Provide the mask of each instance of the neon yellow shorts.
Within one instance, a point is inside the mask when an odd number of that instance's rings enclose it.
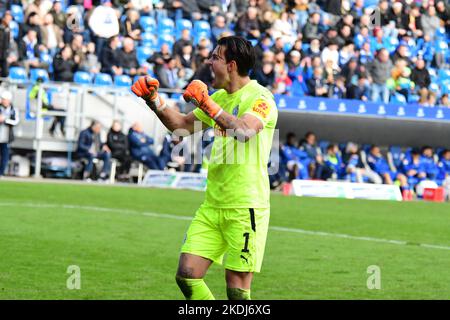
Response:
[[[244,272],[260,272],[263,258],[270,216],[270,208],[242,209],[244,208],[235,209],[215,208],[202,204],[196,213],[194,218],[187,231],[184,243],[181,249],[181,253],[188,253],[200,256],[219,264],[223,264],[224,256],[226,255],[224,267],[230,270]]]

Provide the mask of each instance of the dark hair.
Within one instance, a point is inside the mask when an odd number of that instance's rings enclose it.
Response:
[[[286,136],[286,139],[287,141],[292,138],[296,138],[296,134],[293,132],[288,132]]]
[[[218,45],[222,46],[226,49],[224,55],[227,63],[233,60],[236,62],[238,74],[241,76],[247,76],[252,68],[254,67],[255,61],[255,52],[251,42],[241,37],[237,36],[230,36],[226,37],[223,37],[218,40]]]

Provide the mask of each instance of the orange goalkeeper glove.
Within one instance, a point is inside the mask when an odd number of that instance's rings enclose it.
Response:
[[[199,80],[193,80],[188,86],[184,92],[183,97],[186,102],[192,102],[195,106],[199,108],[207,114],[210,118],[216,119],[222,113],[223,109],[210,98],[208,94],[208,89],[206,84]]]
[[[164,99],[159,95],[157,91],[159,87],[159,81],[149,76],[140,77],[132,86],[130,90],[139,97],[143,98],[146,102],[149,107],[154,111],[159,110],[157,111],[162,111],[166,106]]]

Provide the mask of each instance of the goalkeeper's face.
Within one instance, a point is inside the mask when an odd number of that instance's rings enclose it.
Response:
[[[212,53],[211,57],[206,62],[209,66],[212,73],[213,78],[212,83],[213,88],[218,89],[222,89],[227,87],[230,81],[230,75],[231,67],[230,63],[227,63],[224,53],[225,53],[225,48],[221,46],[217,46]]]

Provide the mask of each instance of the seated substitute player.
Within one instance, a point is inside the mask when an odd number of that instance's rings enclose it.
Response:
[[[221,264],[226,253],[225,272],[228,298],[235,300],[250,300],[250,290],[253,273],[260,272],[264,252],[270,212],[270,192],[267,166],[275,127],[278,115],[273,96],[268,90],[249,78],[248,74],[255,62],[255,52],[250,42],[240,37],[231,36],[221,38],[207,63],[214,75],[213,88],[220,89],[209,97],[207,86],[199,80],[193,80],[187,87],[183,95],[185,100],[193,102],[197,108],[186,115],[168,107],[157,92],[159,82],[149,77],[141,77],[132,87],[133,92],[144,99],[169,130],[184,129],[186,135],[193,133],[197,129],[195,123],[198,119],[203,123],[198,130],[214,127],[215,135],[208,171],[205,201],[198,210],[187,232],[180,256],[176,280],[186,299],[215,299],[203,279],[208,269],[213,262]],[[229,162],[228,151],[246,149],[245,161],[234,161],[242,155],[236,152]]]

